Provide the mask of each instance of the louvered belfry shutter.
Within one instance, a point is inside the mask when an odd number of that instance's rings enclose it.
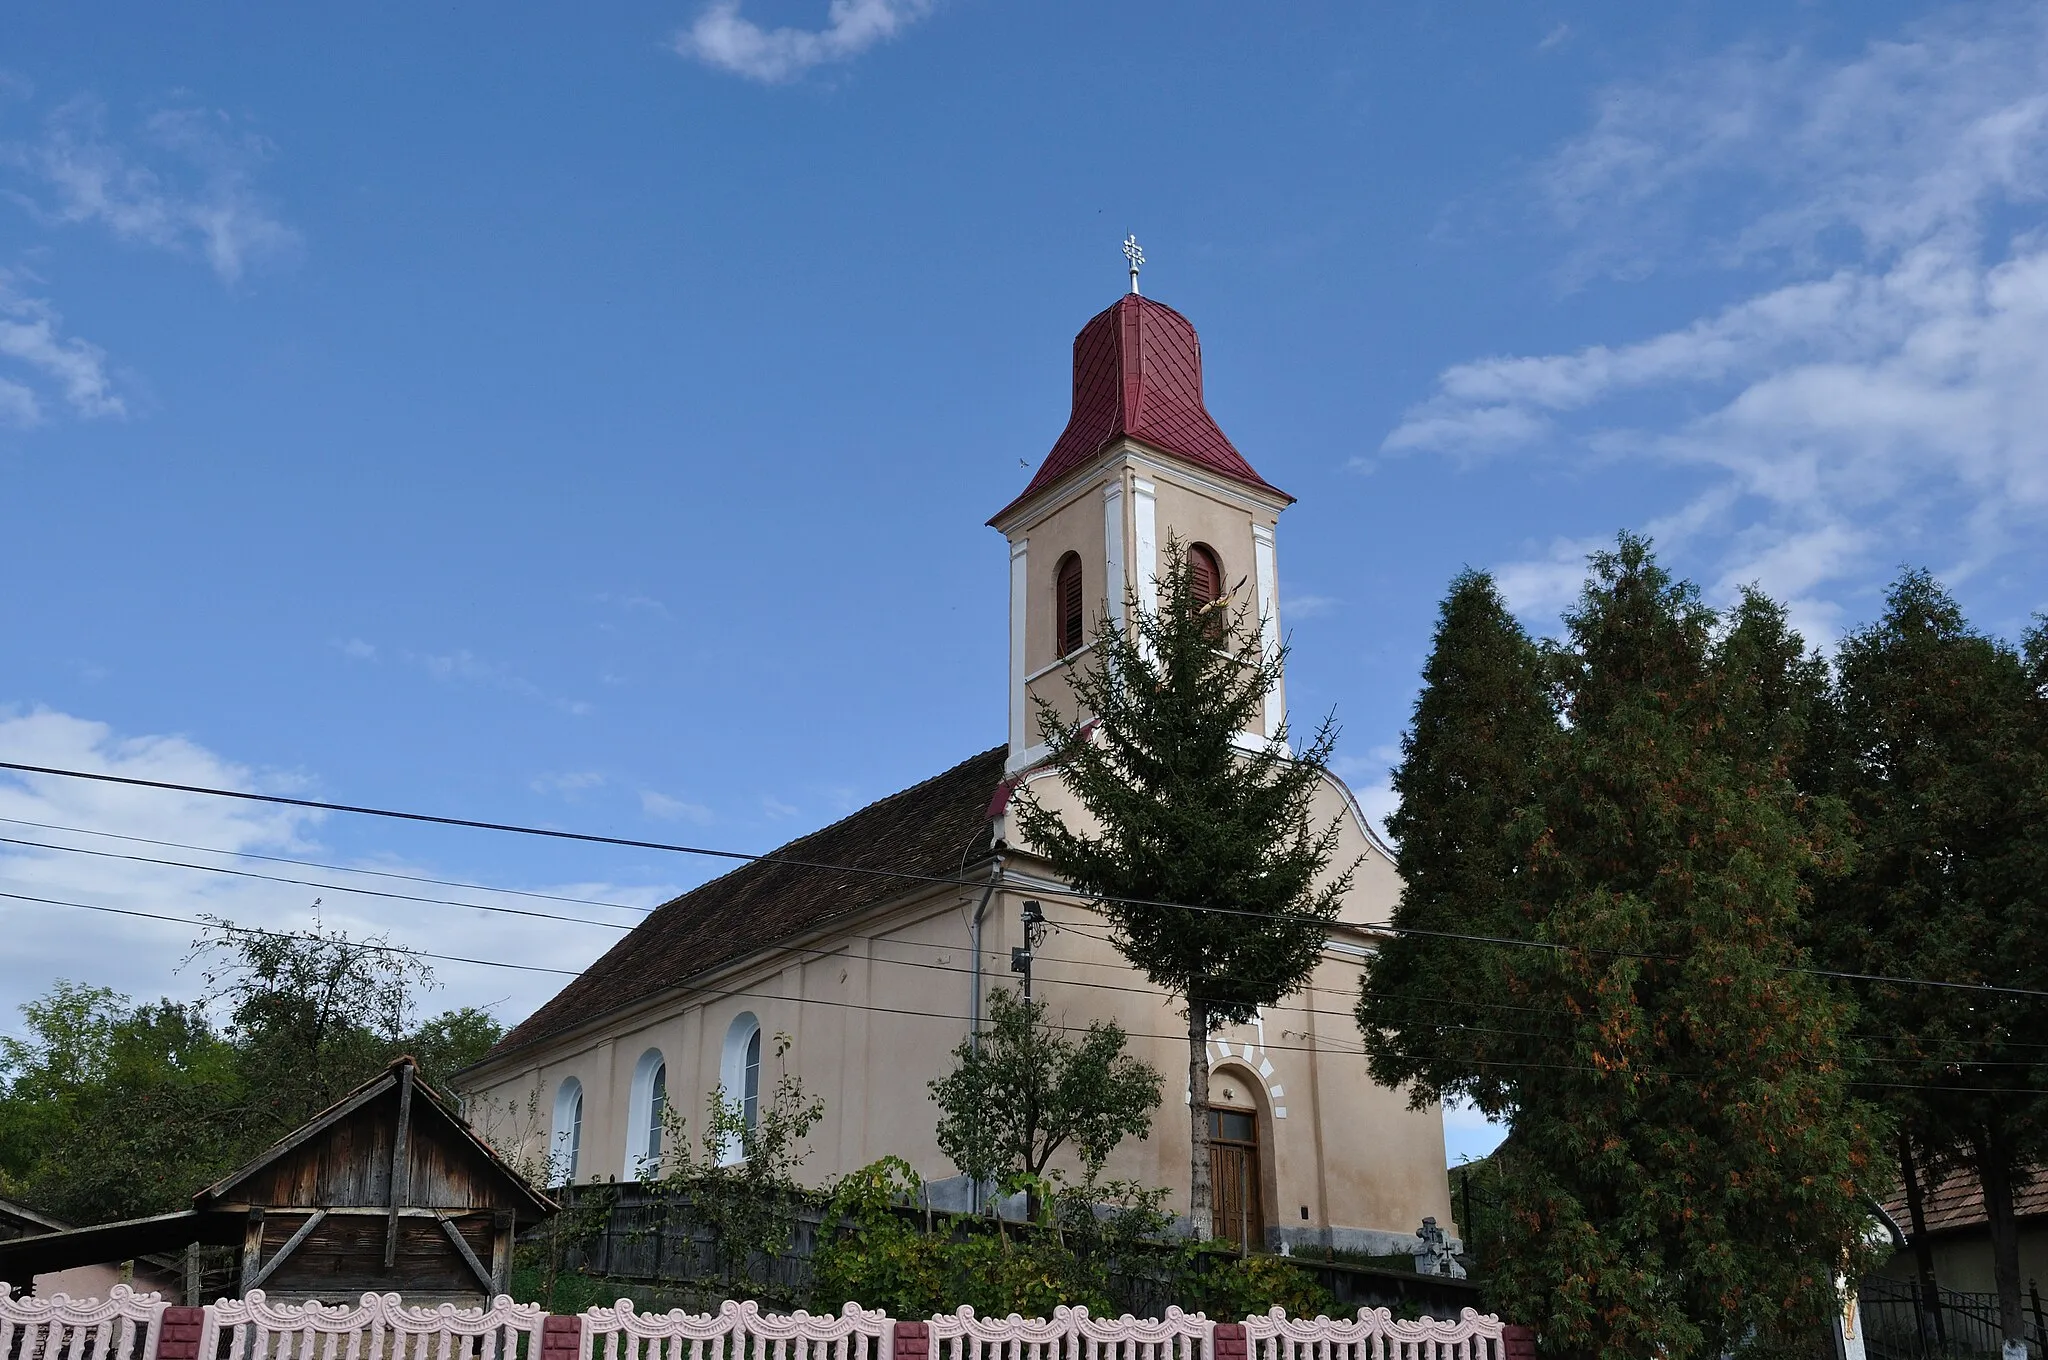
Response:
[[[1081,564],[1078,557],[1070,555],[1061,563],[1057,580],[1058,649],[1061,656],[1070,655],[1082,646],[1083,625],[1083,588]]]
[[[1197,599],[1205,604],[1216,599],[1222,594],[1220,567],[1213,553],[1203,545],[1194,545],[1189,551],[1192,584]]]

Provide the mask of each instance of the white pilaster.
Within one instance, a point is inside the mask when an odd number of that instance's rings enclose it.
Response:
[[[1156,539],[1156,489],[1154,483],[1143,478],[1133,478],[1135,532],[1133,549],[1136,589],[1140,612],[1149,616],[1156,613],[1157,604],[1159,563]]]
[[[1129,590],[1125,564],[1124,486],[1120,473],[1103,488],[1105,548],[1105,601],[1107,626],[1120,629],[1123,621],[1122,613]]]
[[[1276,543],[1273,527],[1255,523],[1253,529],[1256,584],[1262,653],[1269,663],[1280,654],[1281,639],[1277,602]],[[1264,734],[1269,740],[1279,735],[1284,718],[1284,694],[1280,686],[1276,686],[1265,698]]]
[[[1026,640],[1026,621],[1029,599],[1029,582],[1027,562],[1028,539],[1012,543],[1010,563],[1010,670],[1009,738],[1011,757],[1015,758],[1029,746],[1027,695],[1025,677],[1027,673]]]

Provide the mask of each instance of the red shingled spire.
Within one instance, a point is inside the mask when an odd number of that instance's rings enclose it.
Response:
[[[1127,436],[1216,474],[1292,500],[1259,476],[1224,434],[1204,406],[1200,341],[1192,324],[1178,311],[1132,292],[1087,322],[1074,341],[1073,410],[1066,428],[1024,492],[996,519],[1093,459],[1113,441]]]

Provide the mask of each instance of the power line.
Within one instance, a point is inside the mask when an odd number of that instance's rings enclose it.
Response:
[[[230,922],[189,918],[128,908],[78,902],[0,891],[0,897],[12,900],[117,915],[273,937],[318,941],[361,950],[405,954],[451,962],[577,977],[579,971],[503,961],[472,958],[415,949],[407,946],[348,940],[338,941],[328,937],[256,927],[236,925]]]
[[[244,850],[225,849],[92,829],[13,818],[0,817],[1,823],[203,853],[440,886],[454,887],[561,903],[602,907],[648,914],[657,908],[623,903],[427,876],[359,866],[338,865],[298,858],[265,854]]]
[[[0,769],[327,811],[607,845],[890,878],[968,888],[981,887],[983,880],[798,859],[772,854],[761,854],[436,815],[66,769],[0,761]],[[1667,956],[1554,942],[1417,929],[1386,923],[1366,923],[1355,928],[1398,935],[1559,952],[1584,952],[1656,962],[1677,961]],[[1775,970],[1844,980],[1962,990],[1985,995],[2010,995],[2048,1000],[2048,990],[1863,973],[1779,964]],[[1032,885],[1031,891],[1070,900],[1199,912],[1272,921],[1273,914],[1225,907],[1088,894],[1071,889]]]
[[[306,940],[373,952],[394,953],[465,964],[576,977],[577,971],[419,950],[407,946],[357,941],[144,911],[0,891],[0,898],[269,937]],[[693,992],[694,1003],[737,998],[844,1009],[970,1024],[969,1016],[737,988],[699,987]],[[1494,1068],[1612,1073],[1612,1069],[1528,1060],[1489,1060],[1466,1055],[1418,1055],[1411,1052],[1402,1055],[1412,1059],[1419,1056]],[[2017,1094],[2034,1088],[1940,1086],[1912,1083],[1851,1082],[1850,1087],[1972,1093]],[[1325,1044],[1309,1036],[1306,1046],[1258,1041],[1259,1052],[1323,1052],[1369,1058],[1374,1050]],[[874,963],[961,974],[973,971],[953,965],[893,959],[868,959]],[[1162,995],[1141,988],[1066,979],[1059,984],[1148,996]],[[1684,1079],[1713,1075],[1645,1065],[1632,1069],[1636,1074]],[[1129,1037],[1183,1042],[1185,1034],[1125,1030]],[[1288,1011],[1350,1019],[1350,1013],[1308,1006],[1290,1006]],[[794,951],[861,962],[837,951],[793,946]],[[1072,1033],[1084,1032],[1080,1026],[1048,1021],[1051,1027]],[[1482,1031],[1539,1038],[1541,1034],[1518,1031]],[[1048,959],[1052,962],[1084,963],[1090,961]],[[853,937],[882,942],[887,937]],[[1965,1066],[1990,1066],[2002,1064],[1972,1063]]]
[[[531,909],[479,903],[292,878],[221,866],[203,865],[163,858],[73,846],[56,845],[14,837],[0,836],[0,843],[212,873],[399,901],[460,907],[481,911],[595,926],[624,931],[634,930],[636,923],[621,923]]]

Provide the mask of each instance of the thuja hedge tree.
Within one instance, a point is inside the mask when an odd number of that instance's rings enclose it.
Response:
[[[1055,768],[1099,831],[1076,830],[1026,789],[1017,800],[1019,825],[1032,845],[1110,921],[1116,946],[1152,983],[1184,999],[1187,1021],[1192,1152],[1189,1213],[1204,1232],[1212,1217],[1206,1045],[1216,1025],[1245,1021],[1300,987],[1311,973],[1355,866],[1334,867],[1339,824],[1317,824],[1311,808],[1335,740],[1327,720],[1299,752],[1291,752],[1284,732],[1273,741],[1247,742],[1283,672],[1284,649],[1265,654],[1256,616],[1229,596],[1203,598],[1183,544],[1169,538],[1155,610],[1125,606],[1134,624],[1100,626],[1091,652],[1066,668],[1072,690],[1088,720],[1077,724],[1042,702],[1037,721]]]
[[[1404,930],[1369,966],[1358,1012],[1376,1078],[1410,1085],[1417,1102],[1463,1094],[1513,1127],[1496,1160],[1506,1233],[1492,1287],[1498,1307],[1542,1320],[1546,1350],[1605,1359],[1806,1350],[1836,1305],[1835,1279],[1864,1265],[1863,1201],[1884,1131],[1876,1111],[1851,1090],[1850,1003],[1801,968],[1812,884],[1839,869],[1842,844],[1828,803],[1802,794],[1795,778],[1825,681],[1776,607],[1754,594],[1720,617],[1657,565],[1645,541],[1623,535],[1615,551],[1598,554],[1563,641],[1539,649],[1520,632],[1484,576],[1461,577],[1447,602],[1397,780],[1405,891],[1393,923]]]
[[[1924,571],[1908,571],[1893,585],[1881,620],[1846,637],[1838,653],[1839,750],[1833,771],[1854,818],[1860,848],[1852,873],[1822,889],[1822,950],[1844,971],[1894,978],[1943,979],[1975,987],[1927,987],[1872,980],[1857,983],[1873,1054],[1873,1074],[1900,1115],[1902,1163],[1917,1149],[1935,1167],[1961,1162],[1978,1176],[1983,1190],[2005,1335],[2024,1336],[2014,1196],[2048,1146],[2048,1102],[2039,1079],[2041,1054],[2048,1051],[2048,1007],[2038,995],[2048,983],[2048,695],[2048,623],[2036,628],[2022,652],[1969,627],[1955,601]]]

